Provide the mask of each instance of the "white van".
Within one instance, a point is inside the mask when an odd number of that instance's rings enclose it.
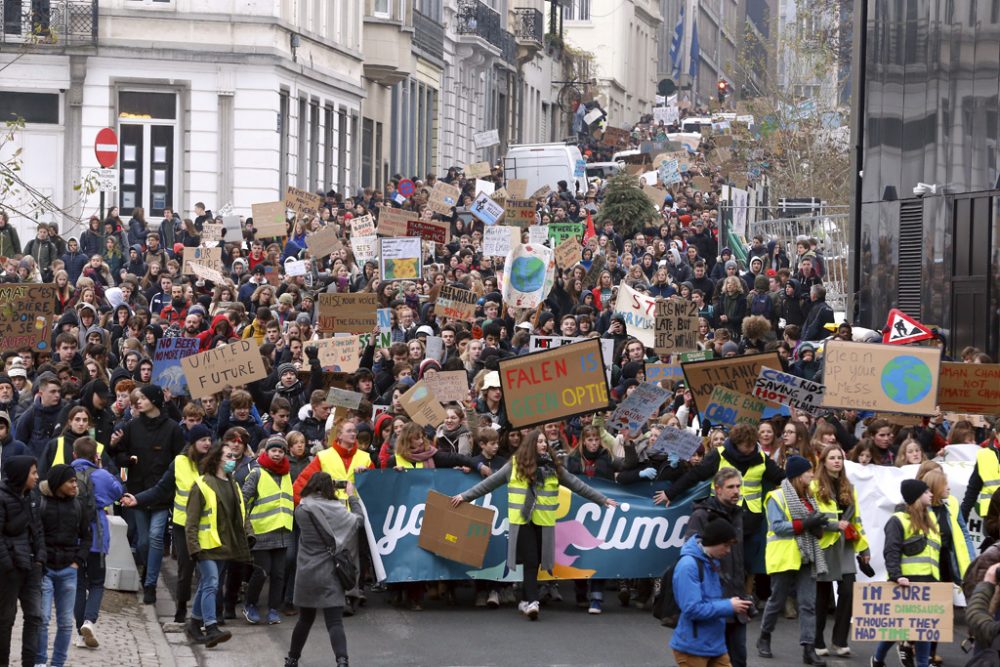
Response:
[[[506,180],[523,179],[527,181],[526,192],[529,196],[540,188],[547,185],[555,192],[559,181],[566,181],[570,191],[577,190],[582,193],[587,192],[586,163],[578,147],[559,143],[515,145],[510,147],[504,159],[504,175]]]

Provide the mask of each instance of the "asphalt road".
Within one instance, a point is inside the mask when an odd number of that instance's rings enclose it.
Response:
[[[664,667],[676,665],[669,649],[670,629],[662,628],[648,611],[621,607],[612,591],[607,592],[603,615],[590,615],[572,605],[572,586],[565,582],[559,587],[568,601],[544,606],[539,621],[530,622],[509,606],[494,610],[473,607],[471,587],[459,591],[459,605],[452,608],[439,601],[427,601],[423,612],[404,611],[390,606],[384,593],[369,594],[369,603],[355,616],[345,620],[352,666],[392,665],[396,667],[499,667],[522,665],[612,667]],[[282,665],[296,619],[287,617],[277,626],[248,626],[241,618],[226,626],[235,634],[231,641],[213,649],[195,648],[199,663],[207,667]],[[780,620],[771,643],[776,658],[769,660],[758,658],[753,647],[759,628],[759,615],[749,627],[750,666],[782,667],[802,664],[798,636],[798,621]],[[304,667],[327,667],[334,662],[321,614],[315,622],[300,663]],[[854,658],[827,661],[830,667],[867,666],[875,644],[864,643],[853,644]],[[969,657],[954,643],[938,648],[948,667],[963,666]],[[898,662],[893,652],[887,663],[894,667]],[[956,627],[955,637],[964,637],[964,629]]]

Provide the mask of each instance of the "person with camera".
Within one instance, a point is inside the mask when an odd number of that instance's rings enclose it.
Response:
[[[776,490],[768,494],[765,504],[768,527],[765,559],[767,572],[771,576],[772,590],[764,610],[757,647],[758,653],[762,658],[773,658],[771,647],[771,635],[776,625],[778,615],[783,611],[786,599],[794,588],[797,593],[800,633],[804,664],[824,667],[827,663],[815,653],[816,611],[816,578],[828,572],[825,555],[819,542],[828,526],[832,531],[838,523],[829,521],[819,510],[819,503],[809,488],[814,476],[811,464],[807,459],[796,455],[788,458],[785,469],[786,478]]]
[[[294,513],[294,522],[300,530],[297,558],[297,575],[294,583],[293,604],[300,610],[284,667],[298,667],[300,656],[318,612],[322,611],[338,667],[348,667],[347,643],[343,622],[343,613],[347,600],[336,566],[335,553],[350,549],[357,540],[361,517],[349,510],[339,498],[336,484],[330,475],[322,470],[312,475],[301,491],[301,501]]]
[[[744,624],[748,612],[752,607],[752,601],[740,593],[727,598],[729,586],[721,574],[725,567],[725,559],[730,555],[734,545],[738,544],[741,536],[731,522],[724,518],[716,518],[703,525],[699,534],[685,543],[673,574],[673,588],[680,613],[677,627],[672,635],[670,646],[679,667],[728,667],[732,664],[727,651],[727,625],[734,617],[742,617]],[[732,494],[732,482],[740,478],[728,477]]]
[[[725,554],[717,558],[723,594],[724,597],[751,599],[745,593],[745,571],[743,557],[743,515],[741,509],[742,476],[735,468],[723,467],[713,477],[713,496],[695,504],[684,534],[685,540],[701,535],[712,522],[723,521],[731,525],[737,538]],[[726,620],[725,633],[725,643],[730,662],[735,667],[747,667],[746,636],[747,621],[757,612],[753,605],[748,603],[746,612],[729,615]]]

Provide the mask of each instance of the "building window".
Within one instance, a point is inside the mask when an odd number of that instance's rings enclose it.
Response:
[[[374,0],[373,5],[373,15],[382,18],[390,18],[391,14],[390,0]]]
[[[383,171],[384,165],[382,157],[383,141],[383,125],[380,121],[375,123],[375,147],[374,151],[375,175],[375,187],[382,190],[384,183],[383,176]]]
[[[119,164],[119,187],[121,214],[130,216],[136,208],[142,208],[148,217],[162,216],[163,210],[174,205],[177,164],[175,158],[177,151],[178,124],[177,95],[173,93],[138,91],[123,91],[118,93]]]
[[[333,178],[334,156],[334,112],[332,106],[325,106],[324,112],[324,191],[328,191],[334,188]]]
[[[306,97],[300,97],[298,109],[297,146],[297,159],[296,182],[298,187],[304,189],[308,187],[307,178],[307,142],[308,138],[307,129],[307,123],[308,101]]]
[[[338,168],[337,175],[337,189],[343,194],[347,193],[346,173],[348,155],[347,151],[348,145],[348,124],[347,113],[345,109],[341,109],[338,113],[338,157],[337,164]]]
[[[568,0],[563,9],[563,16],[564,20],[575,21],[590,21],[591,16],[590,9],[591,0]]]
[[[0,120],[21,119],[26,123],[45,124],[60,124],[60,96],[56,93],[35,93],[8,91],[0,91]]]
[[[361,171],[361,187],[372,187],[372,178],[371,178],[373,162],[373,121],[368,118],[363,119],[362,140]]]
[[[288,90],[281,90],[280,95],[278,121],[278,130],[280,135],[279,160],[279,190],[282,195],[286,192],[288,184],[288,174],[289,146],[290,102]]]
[[[309,191],[316,192],[319,186],[319,134],[320,130],[319,115],[319,107],[318,102],[313,102],[310,106],[309,154]]]

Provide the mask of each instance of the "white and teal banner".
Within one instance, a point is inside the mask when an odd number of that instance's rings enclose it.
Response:
[[[665,483],[642,482],[626,486],[600,480],[585,479],[590,486],[621,503],[618,508],[602,507],[561,488],[555,540],[556,550],[554,574],[559,579],[609,578],[657,578],[679,557],[683,534],[695,499],[708,495],[707,482],[666,508],[654,505],[652,499],[655,491],[667,488]],[[418,540],[426,496],[430,489],[449,496],[464,492],[483,478],[477,475],[442,469],[409,471],[375,470],[357,475],[357,487],[365,508],[368,539],[378,578],[391,583],[413,581],[477,579],[501,581],[521,580],[520,568],[511,572],[506,566],[508,520],[506,486],[474,502],[495,511],[491,536],[483,567],[478,569],[440,557],[419,547]]]

